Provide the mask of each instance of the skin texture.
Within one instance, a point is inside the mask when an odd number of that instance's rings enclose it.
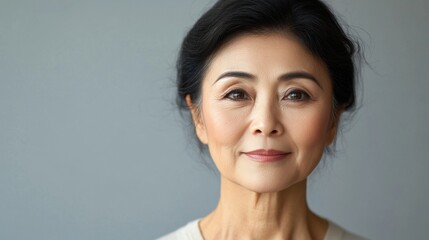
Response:
[[[325,147],[332,143],[338,123],[333,116],[339,116],[340,110],[335,113],[332,104],[332,86],[328,71],[323,62],[313,55],[291,35],[277,33],[258,34],[248,34],[235,37],[221,48],[214,56],[203,78],[200,106],[193,105],[187,95],[187,102],[192,114],[198,137],[202,143],[207,144],[212,158],[220,173],[221,179],[221,193],[218,206],[213,212],[200,221],[200,229],[205,239],[323,239],[327,229],[327,222],[310,211],[306,201],[306,179],[320,161]],[[257,161],[246,153],[261,149],[273,149],[285,153],[281,158],[270,162]]]

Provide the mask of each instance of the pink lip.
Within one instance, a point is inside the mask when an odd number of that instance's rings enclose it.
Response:
[[[244,152],[246,155],[256,161],[261,162],[271,162],[278,161],[284,159],[285,156],[289,154],[288,152],[281,151],[269,149],[270,150],[263,149],[259,149],[257,150],[256,150],[248,152]]]

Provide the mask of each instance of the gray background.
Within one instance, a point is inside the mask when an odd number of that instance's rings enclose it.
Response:
[[[174,63],[180,43],[186,31],[213,2],[206,0],[157,1],[55,0],[0,0],[0,239],[153,239],[207,213],[214,208],[218,197],[218,176],[204,167],[183,129],[183,123],[174,106]],[[400,1],[396,0],[330,0],[331,5],[355,30],[362,38],[370,67],[365,66],[363,72],[362,108],[338,141],[338,153],[312,175],[309,188],[309,204],[318,213],[355,232],[373,239],[426,239],[429,220],[429,187],[426,173],[429,169],[428,125],[429,55],[429,2],[425,0]]]

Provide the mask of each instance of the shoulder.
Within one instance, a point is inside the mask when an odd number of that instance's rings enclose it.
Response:
[[[364,240],[366,239],[362,237],[347,231],[335,223],[330,221],[329,222],[329,226],[324,240]]]
[[[203,240],[203,238],[199,229],[198,223],[200,219],[195,220],[188,223],[184,226],[172,232],[157,239],[158,240]]]

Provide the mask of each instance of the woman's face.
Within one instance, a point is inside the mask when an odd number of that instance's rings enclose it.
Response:
[[[315,57],[301,44],[293,36],[277,34],[249,35],[235,37],[217,52],[207,70],[202,83],[201,103],[198,110],[191,107],[197,134],[201,142],[208,145],[211,156],[222,177],[227,180],[259,193],[281,191],[306,178],[320,161],[324,148],[331,143],[335,136],[336,124],[333,118],[331,81],[327,70],[322,61]],[[188,106],[191,101],[188,95]]]

